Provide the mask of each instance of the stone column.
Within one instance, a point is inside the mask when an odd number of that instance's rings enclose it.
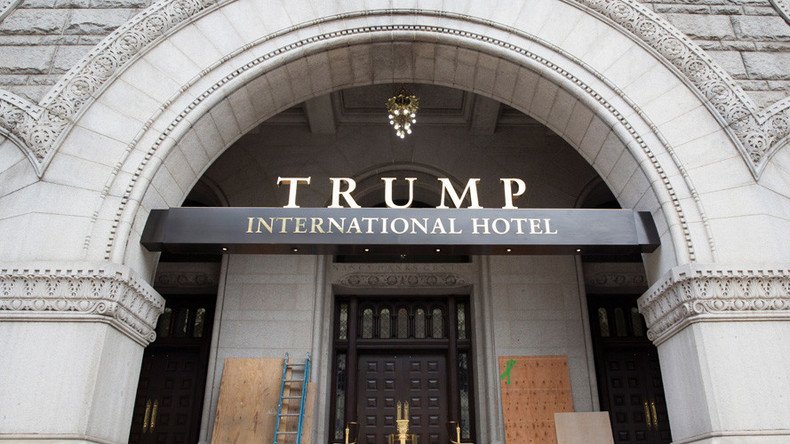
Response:
[[[28,439],[75,443],[89,442],[116,443],[127,442],[144,347],[155,338],[155,323],[164,306],[164,301],[153,289],[126,267],[108,263],[27,263],[23,264],[0,264],[0,440],[24,441]]]
[[[639,300],[640,311],[644,314],[649,328],[648,335],[658,347],[674,443],[767,443],[790,442],[790,268],[786,265],[773,267],[764,265],[754,266],[685,265],[673,269],[646,292]]]

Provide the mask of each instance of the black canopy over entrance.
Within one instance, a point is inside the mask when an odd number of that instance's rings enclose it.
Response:
[[[357,254],[368,251],[372,254],[424,253],[463,254],[571,254],[581,252],[592,254],[624,254],[652,252],[659,246],[659,237],[651,215],[645,212],[607,209],[453,209],[327,208],[261,208],[218,207],[214,208],[173,208],[166,210],[152,210],[140,242],[150,251],[164,251],[176,253],[217,253],[221,252],[271,254],[284,253],[323,254]]]

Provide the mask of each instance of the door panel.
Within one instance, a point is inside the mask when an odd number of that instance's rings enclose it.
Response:
[[[396,432],[396,406],[398,402],[409,402],[410,433],[419,435],[419,442],[425,444],[443,444],[449,441],[446,433],[447,411],[447,400],[446,359],[444,355],[429,354],[401,354],[397,355],[360,355],[359,362],[357,416],[360,422],[359,444],[383,444],[387,442],[387,436]]]
[[[647,389],[643,380],[641,360],[639,353],[615,349],[605,352],[604,357],[605,372],[608,388],[608,406],[613,428],[614,437],[617,442],[649,442],[647,421],[649,417],[649,403]]]
[[[602,410],[609,411],[615,443],[641,443],[660,444],[672,442],[659,363],[656,347],[647,339],[643,317],[636,310],[636,296],[597,295],[589,297],[589,306],[596,358],[596,366]]]
[[[151,443],[174,444],[197,442],[198,438],[208,358],[208,351],[211,335],[211,320],[213,316],[214,296],[189,296],[182,297],[166,297],[166,311],[159,319],[157,327],[157,340],[145,349],[135,403],[129,439],[130,443]]]

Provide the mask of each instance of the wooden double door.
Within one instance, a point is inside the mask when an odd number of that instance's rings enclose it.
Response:
[[[448,442],[446,427],[448,410],[447,395],[447,379],[446,356],[438,354],[403,354],[370,355],[366,354],[359,357],[358,380],[357,418],[360,425],[359,443],[387,443],[387,435],[394,433],[396,425],[396,404],[408,403],[409,431],[419,437],[419,443],[430,444],[443,444]]]
[[[409,433],[417,435],[419,444],[445,444],[449,442],[448,421],[459,422],[464,442],[474,442],[474,427],[471,331],[468,299],[462,296],[389,298],[348,296],[338,298],[336,305],[331,417],[334,429],[329,438],[328,443],[343,443],[345,424],[355,421],[359,426],[357,444],[386,444],[390,435],[396,433],[397,405],[408,403]]]
[[[647,339],[644,321],[636,306],[636,296],[605,295],[588,297],[594,342],[601,409],[609,412],[615,443],[635,443],[660,444],[672,442],[657,348]]]
[[[185,444],[198,442],[212,325],[215,296],[190,296],[166,297],[166,307],[157,324],[157,339],[145,349],[129,438],[129,443],[155,444]]]

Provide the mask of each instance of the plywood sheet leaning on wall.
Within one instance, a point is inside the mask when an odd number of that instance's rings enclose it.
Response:
[[[573,404],[567,357],[563,356],[501,356],[499,360],[500,382],[501,396],[505,427],[506,444],[545,443],[556,443],[554,412],[573,412]]]
[[[557,442],[561,444],[614,444],[612,430],[608,412],[563,412],[561,413],[555,413],[555,421],[557,436]]]
[[[263,443],[272,441],[276,417],[282,373],[283,360],[274,358],[227,358],[225,362],[222,376],[216,418],[211,442],[217,444],[232,443]]]

